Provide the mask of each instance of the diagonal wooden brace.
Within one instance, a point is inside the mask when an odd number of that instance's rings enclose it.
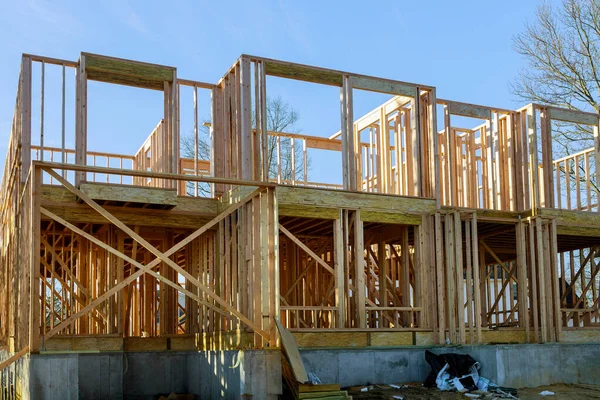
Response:
[[[232,212],[236,210],[259,193],[262,189],[257,189],[247,196],[243,200],[228,208],[217,217],[164,253],[157,249],[135,232],[95,202],[91,198],[64,179],[60,175],[50,168],[42,168],[46,172],[103,216],[130,236],[137,242],[158,257],[153,261],[145,266],[113,288],[105,293],[89,304],[86,308],[90,308],[102,302],[123,288],[143,274],[162,262],[172,267],[210,297],[223,308],[265,338],[269,339],[269,334],[258,327],[244,315],[232,307],[223,299],[173,261],[169,257],[222,220]],[[47,338],[57,333],[90,309],[83,309],[69,318],[46,334]]]

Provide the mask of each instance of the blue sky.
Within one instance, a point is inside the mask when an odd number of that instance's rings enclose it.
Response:
[[[511,38],[523,30],[525,20],[533,20],[537,1],[503,1],[501,5],[495,2],[473,1],[450,2],[446,1],[415,2],[381,1],[369,5],[364,2],[340,1],[227,1],[147,1],[107,0],[90,5],[80,1],[36,0],[0,0],[0,55],[0,161],[3,166],[13,112],[21,53],[31,53],[74,60],[84,51],[175,66],[180,77],[215,83],[240,54],[244,53],[435,86],[438,97],[514,109],[521,104],[509,93],[508,84],[525,64],[513,50]],[[162,115],[162,93],[93,83],[89,87],[89,149],[96,150],[134,153]],[[269,95],[280,95],[300,112],[297,128],[301,133],[328,136],[339,129],[339,97],[337,89],[301,83],[285,84],[273,78],[268,83]],[[59,69],[47,69],[46,127],[49,144],[61,146],[51,137],[59,137]],[[191,130],[191,92],[182,93],[182,135]],[[386,98],[366,95],[357,102],[356,117]],[[39,132],[38,81],[34,85],[34,143]],[[73,114],[70,106],[67,113],[67,145],[72,147]],[[200,118],[209,117],[208,95],[201,92]],[[70,91],[67,102],[73,101]]]

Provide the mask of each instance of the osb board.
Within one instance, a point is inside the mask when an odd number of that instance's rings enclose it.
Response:
[[[119,351],[123,350],[123,337],[84,337],[64,336],[66,337],[55,336],[44,342],[44,351]]]
[[[413,346],[413,332],[369,332],[370,342],[370,346]]]
[[[274,318],[278,332],[279,332],[280,340],[282,351],[282,357],[284,357],[291,369],[297,382],[307,382],[309,379],[306,371],[295,340],[293,336],[281,323],[278,318]]]
[[[77,196],[66,188],[61,186],[43,185],[41,187],[41,197],[43,201],[47,201],[59,203],[73,203],[77,201]]]
[[[196,342],[196,338],[192,336],[186,337],[170,337],[170,350],[175,351],[182,351],[195,350],[197,349]]]
[[[177,191],[174,189],[148,188],[126,185],[117,185],[94,183],[81,183],[80,190],[95,200],[101,200],[129,202],[148,204],[152,204],[169,205],[173,206],[177,205]]]
[[[339,218],[339,210],[332,208],[326,208],[315,206],[302,205],[284,204],[280,204],[278,211],[280,216],[299,217],[315,218],[330,219],[334,219]]]
[[[600,213],[585,211],[563,210],[541,208],[538,212],[540,216],[545,217],[553,218],[556,220],[557,228],[557,234],[562,235],[589,236],[593,236],[595,237],[600,235]]]
[[[216,216],[218,212],[218,202],[216,199],[212,199],[199,197],[198,198],[185,196],[177,196],[177,205],[170,211],[177,212],[192,212],[196,214],[202,214],[210,216]]]
[[[368,332],[293,332],[292,334],[299,348],[318,347],[364,347],[368,346]]]
[[[433,332],[414,332],[414,344],[417,346],[431,346],[436,344],[435,339],[435,333]]]
[[[396,213],[383,212],[367,211],[361,211],[361,220],[365,222],[386,223],[398,224],[411,225],[420,225],[422,221],[422,214]]]
[[[591,329],[569,330],[565,330],[563,329],[561,333],[560,339],[561,343],[596,343],[600,342],[600,329]]]
[[[229,331],[225,332],[221,332],[198,334],[196,338],[196,345],[199,350],[226,350],[245,349],[252,348],[254,343],[254,334],[250,332],[234,331]]]
[[[161,337],[149,337],[145,338],[135,337],[125,338],[124,349],[126,351],[167,351],[167,338]]]
[[[526,343],[526,336],[524,330],[482,330],[482,342],[488,344],[521,344]],[[467,338],[470,336],[467,332]]]

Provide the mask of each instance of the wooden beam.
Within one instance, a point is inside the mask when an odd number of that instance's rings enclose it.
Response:
[[[407,83],[400,82],[363,76],[351,76],[351,84],[353,88],[369,91],[390,94],[412,97],[414,96],[415,85]]]
[[[266,75],[268,75],[297,80],[342,87],[342,74],[338,72],[296,64],[280,62],[273,60],[263,61]]]
[[[88,79],[105,82],[157,90],[163,90],[163,82],[173,82],[173,72],[176,68],[123,59],[88,53],[82,53],[81,58],[85,60],[85,69]]]
[[[598,114],[566,109],[562,108],[552,107],[547,107],[551,119],[566,122],[570,122],[575,124],[579,124],[597,126],[599,123]]]
[[[468,117],[486,120],[491,120],[491,109],[487,107],[466,103],[451,101],[443,100],[442,102],[447,105],[450,114],[455,115]]]

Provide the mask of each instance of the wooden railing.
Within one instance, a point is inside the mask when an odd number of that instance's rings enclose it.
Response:
[[[338,309],[336,307],[314,306],[280,306],[281,319],[284,326],[288,327],[310,329],[320,329],[335,328],[337,325],[337,313]]]
[[[124,169],[133,169],[134,157],[129,155],[102,152],[88,151],[87,154],[88,161],[87,165],[102,167]],[[32,160],[55,162],[74,164],[75,153],[75,149],[64,149],[53,147],[44,147],[43,149],[37,145],[31,146],[32,156]],[[123,176],[114,177],[111,181],[110,175],[104,174],[99,174],[95,172],[90,172],[85,179],[90,182],[100,182],[109,183],[128,184],[132,184],[132,179],[123,178]],[[54,180],[50,175],[48,183],[54,185]],[[63,171],[63,177],[67,176],[66,171]],[[70,178],[69,182],[74,182]]]
[[[423,307],[390,307],[368,306],[365,309],[369,318],[367,318],[369,328],[377,328],[380,320],[384,319],[389,323],[392,328],[413,328],[418,327],[418,321],[417,314],[423,311]]]
[[[595,165],[594,148],[590,148],[579,152],[553,161],[555,177],[554,181],[555,187],[555,195],[556,207],[560,209],[592,211],[598,211],[598,186],[595,178],[597,165]]]

